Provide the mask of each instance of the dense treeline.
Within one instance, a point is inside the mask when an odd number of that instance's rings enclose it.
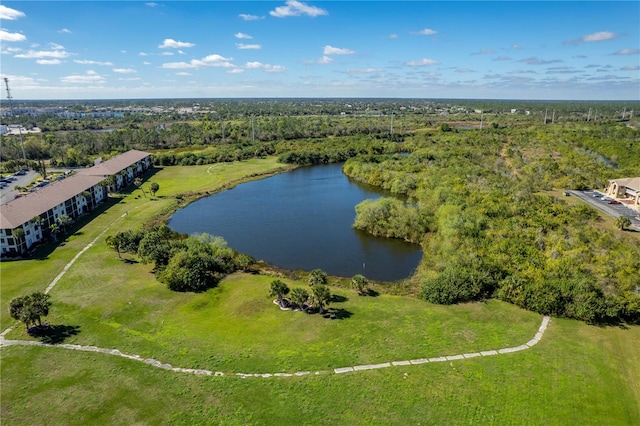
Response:
[[[640,320],[640,246],[637,240],[622,238],[613,231],[596,226],[598,214],[582,204],[570,205],[545,191],[555,188],[603,188],[608,178],[640,175],[638,131],[622,126],[534,126],[526,128],[473,131],[454,133],[431,132],[417,135],[407,143],[414,150],[409,157],[395,156],[360,157],[349,160],[343,168],[348,176],[410,197],[406,202],[382,198],[357,205],[354,226],[376,234],[421,242],[425,253],[420,269],[414,278],[426,300],[438,303],[454,303],[493,296],[540,313],[571,317],[594,322],[618,320]]]
[[[154,272],[158,280],[174,291],[187,291],[200,292],[216,286],[226,275],[237,270],[245,270],[254,260],[248,255],[241,254],[228,247],[224,239],[206,234],[195,236],[188,236],[173,231],[166,224],[145,230],[135,230],[122,231],[108,237],[105,242],[121,256],[121,253],[129,253],[137,255],[143,263],[152,263],[154,267]]]
[[[631,111],[640,107],[637,102],[543,102],[521,101],[391,99],[344,99],[228,100],[83,101],[79,103],[61,101],[57,103],[29,102],[18,104],[15,108],[41,107],[55,105],[69,112],[107,111],[118,108],[129,108],[123,117],[87,118],[74,119],[57,117],[53,113],[12,119],[23,123],[26,128],[39,127],[43,133],[23,135],[27,159],[51,159],[54,165],[71,167],[90,165],[96,156],[111,155],[131,149],[160,150],[231,145],[235,148],[227,151],[241,151],[246,144],[269,143],[280,140],[320,139],[350,136],[366,136],[401,142],[418,129],[436,128],[444,123],[451,128],[474,126],[478,127],[483,119],[486,127],[501,127],[539,123],[548,115],[557,123],[593,121],[597,110],[600,122],[615,122],[631,118]],[[19,136],[2,135],[0,142],[0,162],[22,158],[22,149]],[[245,158],[248,152],[242,152],[237,155],[221,154],[221,158]]]

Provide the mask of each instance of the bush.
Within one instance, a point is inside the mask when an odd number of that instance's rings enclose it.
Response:
[[[447,266],[437,277],[425,280],[421,288],[420,297],[430,303],[443,304],[449,305],[483,299],[489,296],[493,290],[494,280],[489,273],[476,269],[458,266]]]

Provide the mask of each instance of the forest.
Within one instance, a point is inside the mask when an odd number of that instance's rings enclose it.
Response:
[[[398,196],[366,201],[357,206],[354,227],[378,236],[403,239],[421,245],[425,256],[409,284],[412,293],[428,302],[446,304],[496,298],[539,313],[574,318],[594,323],[640,320],[640,240],[630,231],[622,232],[603,225],[598,212],[581,203],[568,203],[561,190],[603,189],[609,179],[640,176],[640,134],[633,113],[640,103],[609,103],[492,101],[339,100],[230,101],[198,102],[200,113],[187,115],[170,112],[147,115],[134,113],[118,119],[63,119],[48,115],[29,117],[31,127],[39,127],[43,132],[25,135],[23,142],[15,136],[2,136],[2,172],[12,172],[23,166],[21,143],[32,166],[46,162],[48,166],[81,167],[132,148],[150,151],[156,166],[188,166],[275,156],[284,164],[344,163],[343,172],[352,179],[385,189]]]

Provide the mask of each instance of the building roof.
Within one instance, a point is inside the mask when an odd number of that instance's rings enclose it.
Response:
[[[145,151],[132,150],[116,156],[95,166],[77,171],[77,173],[62,180],[53,182],[48,185],[0,206],[0,229],[14,229],[24,224],[36,216],[44,213],[62,203],[85,191],[104,180],[108,176],[114,174],[151,155]]]
[[[18,227],[29,221],[34,217],[42,214],[71,198],[85,191],[105,179],[101,176],[85,176],[76,174],[59,181],[52,182],[48,185],[28,194],[13,200],[0,206],[0,228],[5,229],[13,229]]]
[[[115,156],[90,168],[82,169],[78,171],[78,174],[86,175],[101,176],[106,177],[115,174],[137,162],[151,155],[150,153],[137,150],[131,150]]]
[[[609,182],[616,182],[619,186],[623,186],[637,191],[640,191],[640,177],[637,177],[633,178],[626,178],[614,179]]]

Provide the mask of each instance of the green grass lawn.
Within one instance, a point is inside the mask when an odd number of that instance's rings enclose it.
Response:
[[[541,316],[498,301],[446,307],[431,305],[411,297],[386,294],[382,285],[379,297],[359,296],[347,288],[331,287],[336,297],[330,307],[341,310],[344,319],[333,320],[299,312],[281,311],[267,294],[272,277],[237,273],[226,278],[218,287],[201,294],[171,292],[155,280],[148,265],[138,264],[130,254],[121,259],[105,246],[104,237],[123,229],[136,228],[159,213],[175,207],[180,191],[210,192],[248,176],[267,173],[281,166],[271,159],[220,165],[164,168],[150,178],[161,186],[157,198],[145,198],[137,188],[67,238],[61,246],[36,259],[1,263],[2,329],[13,323],[8,314],[8,300],[44,288],[78,252],[109,226],[109,230],[72,266],[51,292],[53,304],[48,320],[51,324],[73,327],[78,331],[64,342],[112,348],[186,368],[198,368],[225,372],[225,377],[207,377],[167,371],[120,357],[48,347],[11,346],[1,348],[1,400],[2,424],[235,424],[467,424],[634,425],[640,417],[640,327],[593,327],[573,320],[553,319],[541,343],[526,351],[490,357],[398,367],[338,375],[329,373],[298,377],[240,378],[233,373],[264,373],[330,370],[337,367],[458,354],[520,345],[532,338],[541,323]],[[10,339],[31,339],[20,325],[6,336]],[[303,282],[282,279],[291,287],[307,285]]]

